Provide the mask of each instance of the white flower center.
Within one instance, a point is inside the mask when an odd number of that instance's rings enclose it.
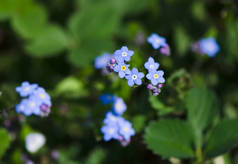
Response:
[[[158,45],[161,41],[160,39],[156,38],[155,41]]]
[[[30,87],[28,86],[23,89],[26,91],[30,90]]]
[[[109,131],[110,134],[113,134],[114,133],[114,129],[110,128]]]
[[[134,80],[137,79],[137,75],[132,75],[132,79]]]
[[[154,65],[150,65],[150,67],[149,65],[150,69],[154,69]]]
[[[31,107],[35,107],[35,103],[34,102],[30,102],[29,105]]]
[[[127,56],[127,52],[122,52],[122,56],[125,56],[123,57]]]

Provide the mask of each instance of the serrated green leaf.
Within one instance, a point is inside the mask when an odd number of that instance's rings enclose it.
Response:
[[[35,38],[25,47],[28,52],[29,53],[35,56],[52,56],[57,55],[61,52],[67,47],[69,40],[68,36],[64,31],[63,29],[58,26],[54,25],[50,25],[52,26],[47,26],[47,29],[46,27],[37,38]]]
[[[202,130],[208,126],[213,120],[216,114],[217,110],[217,100],[216,96],[212,91],[205,88],[194,88],[192,89],[191,89],[185,99],[186,106],[188,111],[188,120],[190,121],[194,128]]]
[[[238,128],[238,119],[235,119],[231,120],[224,120],[218,123],[218,124],[212,131],[208,139],[205,149],[205,153],[207,157],[213,157],[218,156],[228,151],[232,148],[238,145],[238,132],[237,134]]]
[[[7,149],[10,145],[11,140],[10,136],[6,130],[2,128],[0,130],[0,160],[2,156],[3,156]]]
[[[63,96],[69,98],[77,98],[88,95],[87,94],[87,90],[85,88],[83,83],[78,79],[74,77],[68,77],[60,81],[57,85],[55,89],[55,94],[58,96]]]
[[[150,149],[155,153],[164,157],[169,157],[186,158],[193,157],[194,153],[191,147],[192,137],[193,139],[192,134],[190,130],[192,128],[185,122],[180,120],[164,119],[166,120],[162,120],[155,122],[150,123],[148,127],[146,128],[144,137],[147,145],[149,149]]]

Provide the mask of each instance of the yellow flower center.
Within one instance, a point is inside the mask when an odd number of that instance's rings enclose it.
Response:
[[[127,127],[126,127],[122,129],[126,132],[128,132],[129,128]]]
[[[154,67],[154,65],[150,65],[150,69],[153,69]]]
[[[126,70],[126,67],[125,66],[121,66],[121,70],[124,70],[122,71]]]
[[[153,76],[156,80],[159,76],[158,74],[154,74]]]
[[[109,133],[112,134],[114,133],[114,129],[110,128],[112,129],[109,129]]]
[[[40,96],[43,100],[45,97],[45,95],[44,94],[40,94]]]
[[[160,43],[160,39],[155,39],[155,42],[159,44]]]

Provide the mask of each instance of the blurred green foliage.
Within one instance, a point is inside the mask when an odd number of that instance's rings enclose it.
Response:
[[[37,163],[44,164],[58,163],[63,164],[74,164],[78,163],[95,164],[106,163],[110,164],[133,163],[141,164],[148,163],[171,163],[171,157],[178,157],[181,163],[211,163],[217,155],[227,163],[237,163],[238,153],[236,146],[238,145],[237,125],[238,107],[238,45],[238,5],[236,1],[227,0],[86,0],[0,0],[0,124],[0,153],[1,163],[23,164],[22,156],[25,155]],[[159,96],[155,97],[148,92],[145,85],[134,88],[129,87],[126,80],[121,80],[116,74],[103,75],[100,70],[95,69],[93,64],[94,58],[105,52],[112,53],[124,45],[136,52],[129,64],[143,71],[144,62],[152,55],[160,64],[160,69],[164,70],[166,81]],[[97,97],[105,93],[111,93],[121,97],[125,100],[128,108],[125,114],[125,118],[131,121],[136,133],[128,147],[122,147],[117,141],[104,142],[100,131],[105,114],[110,108],[102,105]],[[15,112],[15,106],[20,100],[14,89],[23,81],[37,83],[47,89],[51,96],[53,104],[50,116],[46,118],[26,117]],[[202,37],[215,36],[221,48],[220,52],[214,59],[191,52],[191,45]],[[45,135],[47,142],[39,152],[30,155],[25,148],[25,136],[31,132],[39,132]],[[171,56],[163,56],[146,42],[147,37],[154,32],[166,37],[171,49]],[[51,154],[56,149],[59,154],[58,159],[53,158]]]

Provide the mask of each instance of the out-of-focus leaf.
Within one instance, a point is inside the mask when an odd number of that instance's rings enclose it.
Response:
[[[115,12],[113,8],[101,2],[94,2],[93,4],[89,5],[78,12],[75,13],[71,18],[69,22],[69,27],[73,34],[78,38],[83,41],[85,39],[90,39],[97,38],[95,39],[102,38],[106,38],[111,37],[112,34],[117,30],[119,23],[120,15],[116,12]],[[94,44],[90,46],[93,48]]]
[[[35,38],[40,36],[46,25],[47,17],[46,13],[43,7],[38,6],[34,6],[31,11],[24,14],[17,14],[13,16],[12,21],[12,26],[17,33],[22,37],[27,39],[31,38]]]
[[[0,160],[10,145],[11,140],[10,136],[6,130],[2,128],[0,130]]]
[[[69,98],[78,98],[84,96],[86,96],[88,94],[86,89],[85,89],[84,85],[80,80],[75,77],[67,77],[58,83],[55,89],[55,92],[56,96],[63,96]]]
[[[206,17],[206,12],[204,7],[204,3],[201,1],[194,1],[193,5],[192,6],[191,10],[195,18],[197,18],[199,20],[204,20]]]
[[[73,64],[78,67],[84,66],[88,66],[93,61],[95,57],[102,53],[112,51],[114,45],[110,40],[104,39],[100,39],[92,38],[79,43],[81,45],[76,48],[72,49],[72,50],[69,55],[69,61]]]
[[[54,25],[51,25],[44,29],[38,37],[33,40],[25,47],[28,52],[29,53],[35,56],[50,56],[57,55],[61,52],[67,47],[69,40],[68,36],[64,31],[63,29],[58,26]]]
[[[193,138],[192,136],[191,127],[185,122],[180,120],[164,119],[166,120],[162,120],[155,122],[150,123],[148,127],[146,128],[145,133],[145,141],[149,149],[151,149],[153,152],[166,158],[170,157],[185,158],[193,157],[194,154],[192,149],[191,144]]]
[[[175,28],[174,37],[176,38],[174,38],[177,50],[180,55],[185,55],[184,53],[187,51],[191,44],[191,43],[190,39],[191,40],[189,36],[186,32],[184,28],[181,26],[177,26],[179,27]]]
[[[145,126],[146,120],[147,120],[146,116],[142,115],[135,115],[137,116],[133,117],[132,124],[133,124],[133,128],[134,128],[136,132],[138,132],[142,131]]]
[[[234,119],[230,120],[224,120],[218,123],[218,124],[212,131],[208,139],[205,149],[205,153],[207,157],[213,157],[218,156],[228,151],[232,148],[238,145],[238,132],[237,134],[238,128],[238,119]]]
[[[172,107],[164,105],[158,98],[158,97],[151,95],[150,94],[149,101],[153,109],[154,108],[156,110],[157,110],[159,116],[167,114],[174,111],[175,109]]]
[[[86,164],[102,164],[104,160],[106,157],[106,151],[104,149],[100,148],[96,148],[96,149],[92,151],[87,160],[85,163]]]

